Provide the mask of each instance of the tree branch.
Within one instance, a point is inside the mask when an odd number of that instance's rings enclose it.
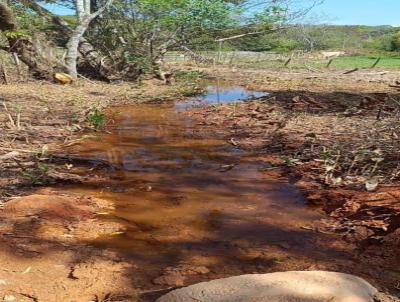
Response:
[[[241,34],[224,38],[216,39],[213,41],[218,42],[222,42],[230,40],[232,40],[240,38],[247,36],[254,35],[262,34],[268,32],[273,32],[275,31],[290,28],[288,27],[275,27],[273,28],[272,28],[260,31],[255,31]]]
[[[90,19],[92,20],[96,18],[100,15],[107,9],[110,7],[113,2],[113,0],[107,0],[106,4],[99,9],[95,12],[90,15]]]
[[[70,34],[73,30],[69,24],[61,18],[55,15],[51,12],[38,4],[33,0],[19,0],[24,6],[29,8],[31,9],[44,18],[60,27],[64,32]]]

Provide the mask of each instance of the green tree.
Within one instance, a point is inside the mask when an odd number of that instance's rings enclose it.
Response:
[[[237,2],[221,0],[140,0],[115,0],[113,6],[105,13],[101,19],[96,20],[90,31],[89,40],[99,48],[113,54],[115,59],[133,61],[145,68],[153,68],[163,57],[167,50],[192,45],[203,47],[206,43],[209,48],[215,47],[215,39],[243,34],[264,30],[279,19],[283,11],[276,5],[266,5],[255,13],[251,13],[243,7],[246,1]]]
[[[398,32],[394,35],[393,36],[391,42],[391,50],[394,51],[400,51],[400,31]]]

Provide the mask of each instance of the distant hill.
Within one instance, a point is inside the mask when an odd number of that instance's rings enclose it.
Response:
[[[378,26],[352,25],[297,25],[291,28],[275,33],[269,33],[257,36],[253,36],[231,41],[224,46],[224,48],[252,51],[266,51],[270,50],[281,51],[289,51],[299,49],[310,51],[329,49],[337,49],[346,50],[350,52],[381,51],[395,51],[393,41],[396,33],[400,32],[400,27],[394,27],[386,25]]]

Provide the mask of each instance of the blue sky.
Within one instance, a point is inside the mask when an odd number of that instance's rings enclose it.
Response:
[[[391,25],[400,26],[400,0],[325,0],[325,3],[314,9],[314,13],[326,15],[328,23],[341,24],[372,25]]]
[[[323,4],[315,8],[311,14],[310,19],[316,22],[325,22],[334,24],[363,25],[387,25],[400,26],[400,0],[326,0]],[[54,4],[47,4],[46,7],[59,14],[71,14],[70,10],[61,7]]]

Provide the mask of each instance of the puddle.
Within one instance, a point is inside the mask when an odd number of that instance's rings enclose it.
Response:
[[[127,228],[127,232],[118,236],[103,238],[91,244],[118,249],[131,255],[136,261],[152,265],[156,263],[175,263],[191,257],[207,257],[227,266],[230,260],[241,258],[241,249],[253,247],[267,251],[281,245],[305,254],[315,252],[313,233],[301,228],[322,216],[318,213],[307,207],[300,192],[284,178],[280,178],[277,173],[260,171],[263,160],[240,151],[214,135],[207,136],[181,111],[188,103],[164,103],[160,104],[145,104],[113,109],[117,112],[114,126],[109,129],[110,133],[100,133],[96,139],[86,140],[84,144],[73,147],[69,152],[96,159],[106,160],[112,164],[112,168],[99,172],[110,177],[108,183],[97,183],[62,188],[114,201],[116,209],[108,218],[123,221]],[[241,98],[249,97],[249,92],[243,89],[236,89],[229,91],[219,90],[219,97],[213,88],[209,94],[202,97],[203,103],[228,102],[234,95]]]
[[[230,83],[217,81],[203,81],[202,85],[206,86],[206,91],[203,95],[195,97],[185,102],[180,102],[175,105],[175,109],[184,109],[203,106],[207,105],[232,103],[233,102],[248,100],[264,97],[270,94],[266,92],[254,91],[241,86],[237,86]]]

